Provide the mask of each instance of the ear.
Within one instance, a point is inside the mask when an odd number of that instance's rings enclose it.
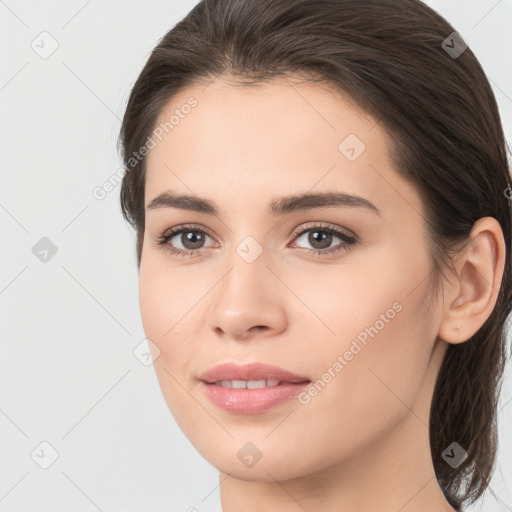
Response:
[[[456,281],[446,285],[447,293],[438,336],[447,342],[453,344],[461,343],[471,338],[485,322],[492,312],[496,303],[503,276],[506,252],[505,243],[501,226],[494,217],[485,217],[478,220],[474,225],[469,236],[470,240],[463,250],[457,255],[455,266],[457,272]]]

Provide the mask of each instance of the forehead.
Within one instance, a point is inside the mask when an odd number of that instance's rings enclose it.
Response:
[[[157,121],[163,143],[149,155],[148,167],[154,157],[172,149],[175,154],[179,152],[181,161],[188,150],[190,158],[196,155],[216,157],[215,160],[233,160],[242,155],[248,163],[265,161],[266,154],[274,161],[282,152],[287,151],[286,160],[290,158],[290,150],[299,157],[306,153],[312,156],[308,149],[320,146],[322,142],[325,149],[336,150],[339,142],[350,132],[375,146],[378,142],[381,150],[386,151],[385,141],[379,141],[379,129],[371,133],[376,125],[375,120],[354,106],[349,99],[324,84],[277,79],[268,82],[251,85],[235,84],[221,80],[187,87],[175,95],[162,110]],[[267,148],[266,152],[261,152],[262,146]]]
[[[146,204],[155,196],[168,188],[184,193],[209,197],[220,204],[227,193],[239,198],[242,204],[244,199],[304,192],[314,187],[334,189],[373,197],[376,203],[396,200],[397,188],[405,188],[397,193],[409,195],[409,201],[418,202],[413,189],[396,174],[389,157],[388,135],[374,119],[361,111],[346,97],[324,84],[281,80],[276,80],[254,86],[234,85],[223,80],[197,84],[183,89],[170,100],[160,114],[156,126],[160,127],[159,136],[152,135],[155,145],[147,157]]]

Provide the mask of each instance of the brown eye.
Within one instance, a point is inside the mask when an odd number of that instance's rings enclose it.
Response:
[[[305,248],[305,251],[316,254],[330,254],[344,250],[348,250],[358,242],[357,237],[349,233],[330,226],[320,225],[313,225],[296,233],[296,239],[305,238],[305,243],[310,244],[312,248]],[[337,239],[341,241],[335,246],[331,248],[331,244]],[[293,247],[297,247],[296,242]],[[306,233],[309,236],[305,237]]]
[[[348,251],[358,242],[358,238],[349,232],[327,225],[313,225],[295,233],[295,239],[304,238],[307,233],[308,235],[304,243],[310,244],[312,248],[302,248],[294,243],[292,247],[297,247],[304,250],[309,254],[322,255],[332,254],[341,251]],[[191,257],[203,254],[205,247],[206,238],[211,238],[204,230],[193,226],[180,226],[164,233],[161,237],[157,239],[157,244],[163,247],[172,254],[184,257]],[[339,241],[334,247],[330,247],[337,238]]]
[[[210,237],[204,230],[191,226],[182,226],[168,231],[161,237],[157,241],[158,245],[162,246],[173,254],[184,256],[193,256],[201,253],[200,250],[204,248],[205,239]]]
[[[178,241],[183,245],[185,250],[192,250],[201,248],[204,243],[205,239],[205,234],[201,232],[197,231],[191,231],[187,230],[185,231],[181,231],[181,237],[180,234],[173,236],[172,238],[179,236]]]

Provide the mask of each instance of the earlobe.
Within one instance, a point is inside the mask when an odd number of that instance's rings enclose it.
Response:
[[[450,287],[449,296],[439,329],[439,337],[449,343],[458,344],[468,340],[477,332],[491,314],[495,306],[503,275],[505,259],[505,244],[502,230],[497,220],[491,217],[487,217],[477,220],[470,234],[470,241],[460,254],[456,265],[457,273],[457,278]]]

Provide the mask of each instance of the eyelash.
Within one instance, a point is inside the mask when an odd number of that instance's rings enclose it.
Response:
[[[322,256],[335,253],[342,251],[348,252],[357,244],[358,238],[350,233],[331,226],[318,223],[312,225],[300,230],[296,230],[293,234],[295,239],[310,231],[317,230],[323,233],[334,235],[343,241],[340,247],[321,250],[319,249],[308,249],[298,248],[304,251],[309,255],[313,254]],[[168,242],[177,235],[186,232],[192,232],[210,236],[207,232],[193,225],[184,225],[166,232],[160,237],[156,239],[157,245],[162,247],[167,251],[174,255],[181,257],[193,257],[202,255],[201,249],[193,250],[183,250],[171,246]]]

